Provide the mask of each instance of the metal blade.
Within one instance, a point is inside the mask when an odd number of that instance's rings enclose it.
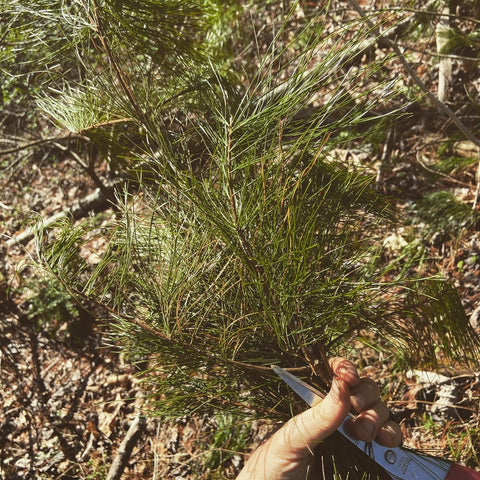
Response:
[[[320,392],[289,372],[282,368],[274,365],[271,366],[273,371],[303,399],[309,406],[313,406],[314,404],[318,403],[319,400],[323,399],[325,395]]]

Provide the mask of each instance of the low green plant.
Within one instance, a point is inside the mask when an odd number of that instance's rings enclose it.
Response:
[[[203,433],[204,438],[202,441],[204,453],[202,464],[202,468],[210,471],[214,475],[218,474],[220,479],[224,471],[235,456],[248,449],[251,436],[251,425],[241,418],[227,414],[225,415],[217,415],[212,419],[213,425],[211,429]]]
[[[60,286],[54,277],[45,276],[40,278],[33,278],[28,281],[28,298],[25,303],[28,307],[27,315],[30,320],[35,323],[38,329],[41,329],[58,340],[66,341],[77,347],[83,346],[92,333],[94,320],[92,314],[80,307],[73,296]]]
[[[478,447],[480,439],[480,430],[478,426],[473,426],[467,425],[461,427],[460,432],[453,428],[446,434],[450,457],[455,461],[464,463],[473,468],[478,468],[480,458],[479,457],[480,452]]]
[[[426,236],[439,232],[454,237],[458,237],[461,233],[478,224],[480,219],[480,215],[468,205],[458,200],[453,193],[446,191],[437,191],[426,195],[413,207],[414,220],[417,223],[422,223],[422,233]]]
[[[84,480],[104,480],[107,478],[108,470],[108,465],[104,462],[104,458],[99,459],[97,458],[93,458],[88,460],[86,467],[89,471],[89,472],[86,476],[81,479]]]
[[[33,319],[37,320],[38,323],[43,325],[53,321],[57,324],[69,320],[71,316],[76,316],[78,312],[71,296],[64,291],[60,290],[52,283],[52,279],[48,279],[35,293],[28,301],[29,308],[28,315]],[[32,285],[34,289],[38,284],[35,282]]]
[[[437,433],[439,426],[437,423],[430,414],[426,412],[426,413],[423,414],[423,425],[426,430],[434,436],[436,436],[438,432]]]
[[[478,162],[477,158],[470,157],[456,156],[446,156],[439,161],[434,167],[434,169],[441,173],[449,174],[453,174],[461,171],[473,166]]]

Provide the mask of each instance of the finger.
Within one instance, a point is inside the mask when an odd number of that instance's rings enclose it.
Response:
[[[291,419],[270,439],[274,442],[278,443],[275,447],[288,452],[296,457],[310,455],[321,440],[325,439],[335,431],[340,425],[349,411],[350,405],[349,389],[347,383],[340,379],[334,379],[330,391],[322,401],[314,406]]]
[[[379,400],[368,409],[363,411],[354,419],[349,423],[348,427],[349,434],[362,441],[369,442],[375,439],[380,429],[388,420],[389,416],[389,412],[388,408],[384,402]]]
[[[402,434],[400,426],[396,423],[392,421],[388,421],[382,425],[378,431],[376,439],[378,442],[387,447],[396,447],[400,445],[402,441]]]
[[[356,385],[351,388],[351,402],[353,407],[355,411],[359,413],[367,409],[371,406],[377,403],[380,397],[380,391],[378,385],[374,381],[369,378],[361,378]]]
[[[329,359],[329,363],[332,370],[335,376],[340,379],[344,381],[351,387],[352,387],[358,384],[360,380],[357,370],[353,363],[342,357],[334,357]]]

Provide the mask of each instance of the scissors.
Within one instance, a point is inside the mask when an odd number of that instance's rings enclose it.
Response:
[[[480,473],[444,459],[420,454],[402,447],[390,448],[382,445],[375,441],[368,443],[350,437],[346,432],[345,426],[351,415],[349,415],[337,430],[355,446],[371,456],[377,464],[381,466],[390,476],[394,480],[480,480]],[[312,406],[325,396],[313,387],[284,369],[272,364],[273,371],[303,399],[308,405]]]

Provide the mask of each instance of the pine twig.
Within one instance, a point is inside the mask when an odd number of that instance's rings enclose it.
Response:
[[[174,344],[180,345],[186,352],[190,351],[212,359],[216,361],[220,364],[224,364],[236,366],[248,370],[260,372],[272,372],[271,367],[251,364],[246,362],[223,358],[213,352],[197,347],[191,343],[186,343],[182,341],[164,333],[153,327],[146,322],[136,317],[130,317],[119,312],[105,304],[87,295],[71,285],[67,285],[62,279],[57,276],[62,283],[69,291],[72,295],[81,298],[91,303],[105,311],[112,316],[125,322],[134,325],[151,334],[161,340]],[[302,367],[291,367],[285,368],[286,371],[300,375],[309,373],[311,370],[307,365]]]
[[[444,178],[451,182],[464,187],[470,187],[470,184],[467,183],[456,179],[450,175],[444,173],[434,169],[430,168],[422,158],[421,154],[418,150],[416,153],[416,159],[417,161],[423,169],[429,172]]]
[[[121,118],[113,119],[103,121],[89,125],[80,130],[79,133],[83,134],[96,129],[122,123],[131,123],[134,121],[130,118],[125,117]]]
[[[478,62],[478,58],[463,55],[451,54],[440,53],[435,51],[424,49],[416,48],[410,45],[400,44],[399,44],[403,49],[408,50],[412,52],[420,53],[423,55],[427,55],[431,57],[435,57],[440,59],[444,59],[457,60],[471,62]]]
[[[137,101],[135,95],[130,86],[125,79],[124,75],[115,59],[112,51],[105,35],[103,27],[98,11],[98,6],[95,0],[93,1],[96,29],[101,43],[114,70],[117,78],[124,92],[139,118],[145,121],[145,116]]]
[[[405,6],[390,8],[388,8],[388,12],[391,13],[397,11],[403,13],[407,12],[408,13],[419,14],[425,16],[435,17],[440,18],[446,18],[450,20],[461,20],[470,22],[474,24],[480,24],[480,20],[475,19],[471,16],[467,16],[449,13],[446,13],[442,11],[432,11],[427,9],[433,6],[436,0],[431,0],[424,5],[422,9],[406,7]],[[410,23],[412,19],[408,17],[408,22]]]

